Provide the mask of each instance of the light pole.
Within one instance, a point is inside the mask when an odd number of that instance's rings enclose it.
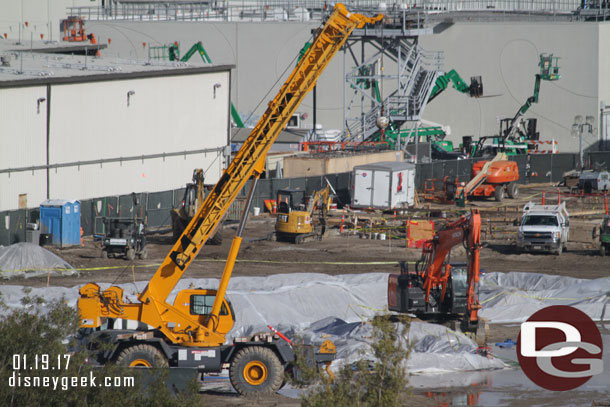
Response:
[[[583,118],[580,114],[574,117],[574,124],[573,122],[571,133],[573,137],[579,136],[579,164],[581,173],[584,169],[583,144],[583,130],[587,129],[587,132],[594,136],[597,134],[597,130],[594,126],[595,120],[596,120],[594,116],[587,116],[583,123]]]

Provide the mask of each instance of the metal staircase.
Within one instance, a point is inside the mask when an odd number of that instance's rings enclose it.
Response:
[[[419,47],[414,38],[394,38],[374,37],[370,43],[379,51],[360,63],[345,77],[353,95],[346,109],[344,140],[364,141],[378,134],[377,118],[382,115],[389,119],[393,129],[397,130],[409,121],[413,127],[421,118],[436,80],[442,72],[442,52],[428,52]],[[378,86],[381,82],[387,90],[388,84],[394,88],[387,97],[382,99]],[[382,70],[379,66],[382,58],[389,58],[394,72],[388,72],[387,67]]]

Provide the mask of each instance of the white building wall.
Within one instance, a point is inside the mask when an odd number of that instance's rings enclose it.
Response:
[[[21,40],[29,42],[31,38],[35,41],[40,39],[40,34],[44,35],[43,39],[56,41],[60,40],[59,27],[60,29],[60,20],[67,16],[67,7],[90,6],[100,6],[101,0],[3,0],[0,3],[0,34],[3,38],[6,32],[8,40]],[[25,22],[28,23],[26,27]]]
[[[152,192],[179,188],[191,181],[193,169],[198,168],[207,169],[205,176],[205,183],[215,183],[221,174],[223,161],[222,152],[217,153],[199,154],[141,160],[136,161],[116,162],[76,167],[59,168],[51,171],[50,182],[51,198],[82,199],[113,195],[120,195],[135,192],[147,191]]]
[[[222,148],[227,145],[229,72],[140,79],[53,86],[52,91],[50,164],[61,164],[80,161],[98,160],[207,149]],[[88,165],[53,170],[50,184],[51,198],[85,198],[138,191],[156,191],[177,188],[190,181],[193,169],[197,167],[208,168],[206,183],[214,183],[219,179],[223,153],[212,152],[204,154],[111,163]],[[127,106],[127,94],[132,91],[129,102]]]
[[[463,135],[483,136],[497,134],[499,127],[498,119],[512,117],[533,93],[535,76],[539,71],[539,53],[553,53],[559,60],[561,79],[553,82],[541,81],[539,102],[531,106],[525,117],[537,118],[541,140],[558,140],[560,152],[578,152],[578,140],[570,136],[574,115],[597,115],[599,103],[598,83],[604,75],[598,69],[598,61],[602,53],[599,43],[598,32],[599,25],[595,23],[539,22],[533,23],[474,23],[458,23],[438,35],[422,37],[420,44],[427,49],[444,51],[446,71],[455,68],[468,83],[471,76],[482,75],[485,98],[472,99],[452,89],[448,89],[427,107],[423,117],[429,120],[451,126],[453,143],[460,142]]]
[[[528,97],[532,95],[539,53],[553,53],[560,58],[562,80],[555,82],[542,82],[539,103],[531,108],[527,116],[539,118],[538,127],[543,140],[557,139],[560,152],[578,152],[578,141],[569,135],[574,115],[597,115],[600,97],[610,105],[610,83],[601,65],[610,63],[606,46],[610,40],[609,23],[543,22],[459,22],[439,34],[421,37],[419,43],[428,51],[444,51],[446,71],[455,68],[468,82],[471,76],[483,76],[485,98],[471,99],[452,89],[447,90],[430,104],[424,114],[424,119],[451,126],[451,140],[458,144],[464,135],[485,136],[497,133],[499,118],[512,117]],[[257,118],[275,93],[266,94],[275,82],[282,83],[281,73],[294,67],[293,59],[318,23],[284,22],[255,23],[139,22],[91,22],[89,26],[104,44],[110,36],[113,40],[104,55],[147,59],[147,48],[141,44],[158,45],[180,41],[184,51],[197,41],[201,41],[215,63],[229,63],[237,66],[233,81],[232,100],[243,117],[254,111]],[[320,78],[318,89],[318,121],[326,128],[343,128],[343,55],[339,52]],[[307,96],[298,111],[310,115],[305,124],[312,124],[312,98]],[[385,71],[394,75],[395,69],[389,58],[384,58]],[[386,95],[396,87],[383,84]],[[354,66],[348,53],[347,70]],[[360,59],[359,44],[354,51]],[[190,63],[200,63],[195,56]],[[359,111],[357,103],[352,108]],[[255,110],[261,100],[263,104]]]
[[[19,194],[27,194],[27,207],[37,207],[40,203],[46,199],[46,170],[31,171],[10,173],[0,173],[0,211],[6,210],[10,210],[19,208]]]
[[[0,170],[11,168],[27,167],[46,164],[46,129],[47,107],[46,100],[41,102],[38,111],[38,100],[42,98],[46,99],[46,87],[42,86],[9,89],[0,89]],[[39,171],[16,172],[10,173],[0,172],[0,209],[18,208],[18,194],[27,194],[28,203],[36,203],[44,199],[46,195],[46,171],[38,170]]]
[[[127,156],[174,152],[217,147],[226,145],[228,116],[228,72],[202,74],[64,85],[52,87],[51,135],[51,163],[57,163]],[[134,93],[127,104],[128,94],[132,90]],[[214,99],[214,84],[221,84],[216,90]]]
[[[600,102],[609,107],[603,110],[606,112],[610,112],[610,30],[610,22],[599,23],[599,65],[598,69],[599,75],[599,86],[598,93],[600,96]],[[605,142],[605,145],[610,149],[610,122],[608,114],[604,114],[604,119],[598,122],[599,132],[598,139]]]
[[[212,184],[218,180],[226,163],[223,152],[229,141],[229,71],[186,75],[67,84],[51,86],[50,109],[49,164],[60,166],[49,170],[49,198],[81,199],[146,191],[153,192],[183,187],[185,183],[190,182],[194,168],[204,168],[207,183]],[[19,194],[27,194],[28,207],[37,207],[47,196],[47,172],[45,168],[32,171],[13,171],[20,168],[47,165],[47,100],[40,103],[40,112],[36,111],[39,98],[47,98],[47,87],[41,87],[0,88],[0,211],[17,209]],[[115,160],[122,157],[126,159],[116,162],[98,163],[104,160]],[[127,107],[127,94],[130,90],[134,92]],[[166,156],[155,158],[146,156],[159,154]],[[210,150],[206,152],[190,153],[198,150]],[[137,161],[126,158],[143,157]]]

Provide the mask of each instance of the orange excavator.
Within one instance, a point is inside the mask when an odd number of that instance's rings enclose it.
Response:
[[[479,327],[478,311],[481,307],[478,301],[479,265],[481,241],[481,219],[478,210],[473,209],[470,214],[462,216],[435,233],[434,237],[424,243],[421,259],[416,263],[415,270],[409,270],[408,262],[401,262],[401,274],[390,274],[388,282],[388,310],[404,313],[411,313],[421,318],[443,320],[462,317],[461,329],[466,332],[476,332]],[[462,243],[467,251],[468,263],[451,263],[447,260],[452,248]]]

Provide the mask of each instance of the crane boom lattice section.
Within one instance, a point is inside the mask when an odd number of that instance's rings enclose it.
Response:
[[[145,303],[152,297],[157,301],[164,301],[205,242],[214,232],[230,205],[251,176],[258,177],[263,172],[266,154],[275,140],[305,96],[313,87],[321,74],[332,58],[341,48],[353,30],[381,20],[381,15],[373,18],[348,12],[344,5],[338,4],[334,11],[319,32],[311,46],[284,84],[277,95],[269,104],[265,112],[215,187],[210,193],[203,204],[163,262],[145,290],[140,296],[140,300]]]

